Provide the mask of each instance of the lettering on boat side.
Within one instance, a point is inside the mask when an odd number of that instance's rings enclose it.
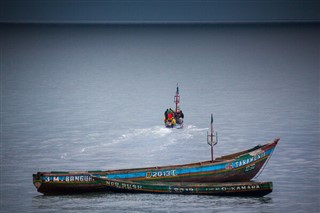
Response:
[[[224,186],[218,187],[202,188],[193,188],[187,187],[189,188],[179,187],[170,187],[169,185],[169,191],[172,192],[190,192],[205,191],[234,191],[253,190],[260,189],[260,186],[258,185],[243,185],[241,186]]]
[[[195,192],[198,190],[195,188],[186,188],[174,187],[170,187],[169,185],[169,191],[172,192]]]
[[[245,171],[246,172],[248,172],[256,168],[255,167],[256,164],[254,162],[254,164],[246,166]]]
[[[266,156],[266,153],[264,152],[261,153],[255,156],[242,160],[237,161],[232,164],[233,168],[235,168],[243,166],[251,163],[252,162],[256,161]]]
[[[218,187],[206,188],[207,191],[236,191],[247,190],[251,190],[260,189],[260,186],[258,185],[242,185],[240,186],[226,186]]]
[[[110,186],[123,189],[142,189],[142,186],[138,184],[121,183],[120,183],[112,181],[106,181],[106,185],[109,186]]]
[[[219,192],[219,191],[223,192],[242,191],[254,190],[261,189],[260,185],[256,184],[257,185],[243,185],[235,186],[207,187],[203,188],[193,187],[184,187],[170,186],[166,189],[163,188],[162,191],[164,191],[168,190],[169,192],[182,193],[189,193],[201,191],[205,192],[206,191],[215,191]],[[108,180],[105,183],[106,186],[108,186],[120,189],[124,189],[133,190],[137,189],[137,190],[141,189],[145,189],[149,188],[138,184],[128,183],[121,183]]]
[[[161,177],[172,176],[176,176],[176,170],[165,170],[167,171],[163,171],[147,172],[146,174],[146,178],[154,178]]]
[[[94,181],[91,176],[87,175],[76,175],[74,176],[43,176],[41,177],[42,181],[47,182],[90,182]]]

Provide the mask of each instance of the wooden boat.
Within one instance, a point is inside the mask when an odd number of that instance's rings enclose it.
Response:
[[[178,182],[139,181],[131,181],[116,179],[111,179],[95,177],[93,175],[93,179],[96,180],[104,186],[106,191],[118,192],[133,193],[153,193],[176,194],[182,194],[205,195],[234,196],[264,196],[272,192],[273,187],[272,182],[238,182],[216,183],[200,183]]]
[[[228,182],[249,181],[255,177],[272,154],[279,140],[280,139],[275,139],[274,141],[263,145],[259,145],[247,150],[216,158],[215,160],[179,165],[175,165],[154,167],[116,170],[98,171],[82,171],[78,172],[74,171],[66,172],[39,172],[33,175],[33,182],[38,191],[39,192],[45,194],[61,194],[89,192],[104,191],[105,187],[101,185],[98,181],[94,180],[91,176],[113,179],[122,179],[132,181],[145,181],[178,182],[202,182],[206,183],[211,182]]]
[[[167,128],[171,128],[182,129],[183,127],[183,120],[184,116],[182,112],[180,109],[179,105],[180,101],[179,88],[177,83],[176,95],[174,97],[175,108],[174,112],[172,109],[172,114],[175,115],[171,118],[168,118],[168,111],[165,112],[165,116],[164,121],[166,129]]]

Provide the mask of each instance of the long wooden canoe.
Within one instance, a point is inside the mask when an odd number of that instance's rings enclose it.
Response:
[[[106,191],[129,193],[145,193],[180,194],[207,195],[232,196],[264,196],[272,192],[273,187],[272,182],[237,182],[215,183],[201,183],[179,182],[169,182],[147,181],[130,181],[118,179],[114,179],[100,178],[93,176],[93,179],[104,185]]]
[[[153,167],[143,168],[127,169],[100,171],[77,171],[61,172],[57,171],[49,172],[39,172],[33,175],[33,182],[38,191],[39,192],[45,194],[63,194],[89,192],[103,191],[106,189],[100,183],[92,178],[92,176],[113,179],[121,179],[133,181],[190,182],[230,182],[249,181],[256,176],[272,153],[277,144],[280,139],[275,139],[274,141],[263,145],[259,145],[247,150],[224,156],[217,158],[213,161],[207,161],[181,165],[176,165]]]

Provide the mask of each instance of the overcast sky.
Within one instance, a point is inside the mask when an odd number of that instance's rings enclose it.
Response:
[[[288,21],[320,21],[320,0],[196,0],[95,0],[0,0],[1,4],[0,22],[87,22],[92,23],[135,22],[242,22],[279,21],[283,22]]]

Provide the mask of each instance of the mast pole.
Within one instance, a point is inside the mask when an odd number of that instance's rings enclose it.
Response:
[[[210,135],[208,131],[207,133],[207,142],[209,146],[210,144],[211,148],[211,159],[212,163],[214,161],[213,150],[213,146],[217,144],[218,142],[218,135],[217,135],[218,133],[214,131],[213,124],[213,114],[211,114],[211,130]]]
[[[177,82],[177,86],[176,95],[174,97],[174,103],[176,104],[175,113],[177,113],[178,108],[180,100],[179,89],[178,84]]]
[[[211,157],[212,163],[214,161],[213,152],[213,145],[214,147],[213,138],[213,114],[211,114],[211,132],[210,136],[211,148]]]

